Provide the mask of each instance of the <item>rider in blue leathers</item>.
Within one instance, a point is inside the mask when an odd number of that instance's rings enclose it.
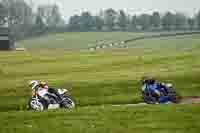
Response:
[[[146,99],[145,99],[148,104],[149,101],[147,100],[154,100],[153,102],[162,104],[163,103],[168,103],[169,101],[169,99],[166,95],[165,97],[166,90],[164,89],[166,89],[164,85],[161,84],[156,82],[155,79],[151,78],[144,78],[142,81],[142,86],[143,84],[142,90],[143,94],[147,95],[152,98]]]

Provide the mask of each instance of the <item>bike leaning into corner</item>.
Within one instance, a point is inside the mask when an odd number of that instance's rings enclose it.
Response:
[[[167,84],[163,83],[158,83],[152,78],[146,77],[142,79],[142,86],[140,90],[141,90],[142,96],[145,103],[150,104],[164,104],[173,103],[177,103],[177,95],[175,89],[174,89],[172,84],[168,83]]]
[[[70,97],[64,95],[68,91],[65,89],[57,89],[49,88],[47,83],[45,82],[39,82],[35,80],[33,80],[29,83],[29,87],[30,85],[32,89],[32,96],[29,101],[28,104],[28,109],[30,110],[41,111],[50,109],[65,108],[70,109],[68,108],[73,108],[75,107],[75,103],[74,102]]]

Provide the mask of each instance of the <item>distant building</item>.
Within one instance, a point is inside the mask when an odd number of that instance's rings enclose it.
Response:
[[[10,27],[9,29],[8,13],[2,5],[0,5],[0,50],[14,50],[15,48],[15,42],[14,35],[12,33]]]
[[[15,43],[14,38],[11,33],[9,29],[10,28],[4,28],[0,27],[0,50],[14,50],[15,48]]]

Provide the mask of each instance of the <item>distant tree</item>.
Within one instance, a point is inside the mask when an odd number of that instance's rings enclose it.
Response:
[[[43,23],[47,26],[49,22],[48,22],[51,15],[50,7],[46,5],[39,5],[37,9],[37,16],[40,16],[43,21]]]
[[[178,30],[185,29],[186,28],[187,20],[186,16],[184,14],[180,13],[177,13],[174,15],[175,19],[175,28]]]
[[[175,27],[176,20],[174,16],[175,15],[170,12],[168,12],[163,16],[162,21],[163,29],[168,30],[174,29],[172,28]]]
[[[197,24],[199,30],[200,28],[200,11],[199,11],[196,17],[196,20]]]
[[[73,15],[75,16],[71,16],[69,20],[68,28],[73,31],[80,31],[80,22],[81,18],[80,20],[81,17],[78,15]]]
[[[94,26],[95,26],[97,30],[101,31],[104,25],[104,23],[103,19],[99,16],[94,16]]]
[[[56,27],[59,26],[59,25],[62,20],[61,15],[59,9],[60,8],[56,5],[53,5],[52,7],[51,16],[49,21],[50,21],[49,25],[52,27]]]
[[[47,27],[56,27],[62,20],[61,15],[59,11],[59,7],[56,5],[40,5],[38,8],[37,13],[42,19],[44,23]]]
[[[132,27],[135,31],[137,28],[137,16],[135,14],[133,17],[132,15],[131,24]]]
[[[35,23],[36,27],[38,30],[38,31],[42,33],[42,31],[43,33],[45,29],[45,25],[41,17],[42,16],[37,15],[36,18]]]
[[[138,23],[142,28],[142,30],[148,30],[150,28],[151,24],[151,19],[150,15],[146,14],[143,14],[139,16],[138,19]]]
[[[161,18],[159,12],[153,12],[153,15],[151,17],[151,23],[153,27],[158,28],[160,27],[161,23]]]
[[[104,18],[105,24],[109,30],[113,30],[116,23],[117,13],[114,9],[110,8],[104,11]]]
[[[193,18],[188,18],[187,22],[191,31],[192,30],[195,28],[195,19]]]
[[[94,26],[94,19],[92,15],[91,16],[90,12],[83,12],[80,17],[80,29],[83,31],[88,31],[92,30],[92,29]]]
[[[119,11],[118,22],[118,26],[122,29],[120,30],[125,30],[128,23],[128,19],[126,13],[122,10]]]

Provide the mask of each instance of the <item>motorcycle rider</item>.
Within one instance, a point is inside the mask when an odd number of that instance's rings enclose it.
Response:
[[[156,99],[157,103],[165,103],[169,102],[169,100],[167,96],[166,95],[165,84],[156,82],[156,80],[152,77],[143,77],[142,82],[142,90],[143,94],[147,94],[150,95]]]
[[[45,99],[48,103],[50,102],[49,99],[49,97],[55,97],[51,94],[55,94],[56,95],[56,99],[59,101],[62,101],[62,97],[58,92],[58,91],[52,88],[49,88],[47,83],[43,81],[39,82],[37,80],[33,80],[29,83],[29,87],[30,85],[33,91],[32,92],[32,96],[35,96],[36,94],[36,93],[41,97]]]

